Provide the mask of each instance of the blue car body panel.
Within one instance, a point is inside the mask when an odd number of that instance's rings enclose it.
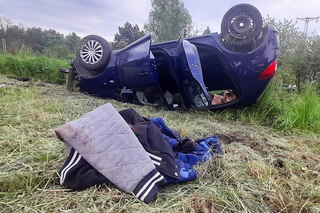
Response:
[[[123,49],[116,54],[117,59],[116,62],[117,72],[118,78],[121,83],[121,87],[131,88],[148,87],[159,86],[159,82],[157,72],[152,57],[150,57],[151,36],[147,35],[137,41],[131,45]]]

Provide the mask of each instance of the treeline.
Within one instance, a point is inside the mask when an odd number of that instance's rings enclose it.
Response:
[[[29,51],[36,54],[40,55],[44,54],[61,58],[72,58],[76,48],[81,39],[77,34],[73,32],[65,36],[63,34],[56,31],[54,29],[44,30],[38,27],[34,27],[28,28],[20,24],[16,24],[10,21],[10,19],[0,17],[0,34],[1,42],[0,44],[1,52],[5,52],[13,54],[16,54],[22,51]]]

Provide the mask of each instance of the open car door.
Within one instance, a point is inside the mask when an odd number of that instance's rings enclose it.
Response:
[[[121,91],[119,95],[120,99],[131,99],[135,103],[145,105],[157,105],[160,103],[164,103],[168,108],[169,106],[160,87],[159,78],[154,56],[150,49],[151,43],[151,36],[152,35],[148,34],[125,48],[119,51],[116,55],[116,66],[118,79],[120,83]],[[132,96],[132,98],[126,98],[127,95]]]
[[[117,60],[116,65],[118,78],[122,88],[132,89],[133,88],[143,88],[150,87],[159,86],[159,81],[154,58],[150,50],[151,40],[151,36],[152,35],[148,34],[118,52],[116,56]]]
[[[209,94],[205,86],[203,79],[202,70],[199,55],[196,46],[192,44],[183,38],[183,32],[182,32],[177,42],[177,46],[178,52],[175,64],[177,68],[176,73],[173,74],[177,82],[180,94],[183,100],[184,107],[188,109],[192,106],[196,107],[198,109],[206,109],[211,106],[211,99]]]

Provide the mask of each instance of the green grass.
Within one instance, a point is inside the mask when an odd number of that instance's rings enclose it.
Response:
[[[302,130],[306,130],[311,131],[320,132],[320,99],[315,90],[311,88],[305,88],[307,89],[300,94],[293,94],[290,100],[285,100],[282,112],[278,117],[275,122],[275,127],[283,131],[290,130],[296,128],[298,128]]]
[[[96,98],[85,95],[78,92],[67,93],[64,86],[34,82],[22,82],[0,76],[0,83],[5,82],[7,86],[0,88],[0,167],[0,212],[254,212],[320,212],[320,168],[319,135],[310,131],[304,135],[288,133],[284,135],[273,128],[245,120],[224,118],[217,113],[193,111],[185,112],[158,110],[152,107],[145,107],[122,103],[113,100]],[[61,186],[57,182],[58,172],[67,156],[63,143],[56,138],[54,129],[69,121],[73,120],[105,103],[110,103],[118,110],[132,107],[141,115],[147,117],[161,116],[169,127],[179,130],[183,136],[195,139],[218,134],[224,154],[221,158],[216,158],[196,166],[199,175],[196,180],[183,184],[168,185],[160,189],[155,199],[149,204],[144,204],[132,195],[119,190],[113,185],[92,187],[81,191],[71,191]],[[268,117],[276,113],[282,107],[275,105],[273,110],[262,112]],[[243,115],[248,112],[252,117],[257,116],[254,111],[249,112],[249,107]]]
[[[225,118],[229,119],[272,127],[279,132],[284,133],[288,133],[306,131],[310,133],[320,133],[320,97],[316,87],[307,86],[298,92],[291,92],[275,86],[271,84],[255,105],[241,109],[226,110],[220,112],[218,118],[223,119]]]
[[[11,75],[11,76],[32,78],[34,80],[39,80],[43,82],[57,83],[61,84],[65,83],[65,77],[63,73],[59,73],[59,67],[68,67],[70,62],[70,61],[66,60],[58,59],[54,57],[38,56],[34,56],[24,53],[18,55],[4,54],[0,54],[0,74]]]

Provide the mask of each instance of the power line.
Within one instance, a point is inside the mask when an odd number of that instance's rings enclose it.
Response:
[[[304,18],[297,18],[297,20],[303,21],[305,22],[304,31],[304,35],[307,37],[308,28],[310,20],[311,21],[316,20],[316,24],[318,21],[318,20],[320,17],[308,17]]]

